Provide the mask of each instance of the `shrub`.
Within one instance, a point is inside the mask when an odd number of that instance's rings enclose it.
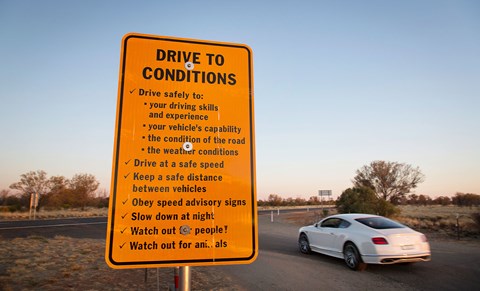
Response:
[[[337,208],[339,213],[362,213],[375,214],[385,216],[391,216],[399,213],[399,210],[391,203],[381,198],[378,198],[374,191],[370,188],[366,187],[353,187],[355,188],[350,188],[344,191],[339,198],[336,203]]]

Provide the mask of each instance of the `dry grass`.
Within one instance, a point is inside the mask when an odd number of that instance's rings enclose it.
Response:
[[[26,238],[18,238],[11,240],[0,240],[0,290],[135,290],[157,290],[157,273],[160,282],[158,290],[167,290],[174,282],[174,268],[148,269],[147,280],[145,280],[145,269],[114,270],[108,267],[104,260],[105,241],[92,239],[76,239],[65,237],[57,237],[50,239],[37,236]],[[211,267],[191,267],[192,290],[239,290],[230,279]]]
[[[105,240],[95,239],[77,239],[59,236],[52,238],[47,238],[39,236],[33,236],[26,238],[18,238],[10,240],[0,238],[0,290],[105,290],[158,290],[168,290],[174,282],[174,268],[160,268],[115,270],[108,267],[104,260]],[[193,290],[240,290],[231,280],[213,267],[193,267],[191,271],[191,286]],[[36,217],[38,219],[50,219],[55,218],[107,216],[108,209],[91,208],[83,210],[70,210],[38,211]],[[29,212],[18,212],[14,213],[0,213],[0,220],[16,220],[29,219]],[[157,276],[159,285],[157,287]]]
[[[480,237],[480,230],[479,225],[472,216],[480,211],[479,207],[437,206],[400,206],[401,213],[392,219],[394,219],[414,229],[432,234],[456,237],[458,234],[462,237],[476,238]],[[293,213],[288,215],[284,215],[283,219],[291,223],[298,225],[306,225],[315,223],[327,215],[335,214],[337,210],[331,209],[326,213],[320,210]],[[458,215],[458,224],[459,226],[457,234],[457,213]]]
[[[55,210],[43,210],[37,211],[35,215],[36,219],[43,219],[62,218],[85,217],[92,217],[107,216],[108,212],[108,208],[87,208],[83,209],[77,209]],[[33,219],[33,213],[16,211],[18,212],[0,212],[0,220],[16,220],[29,219],[31,215]]]
[[[402,216],[421,217],[439,217],[437,216],[446,217],[455,217],[457,213],[461,216],[470,216],[474,213],[480,211],[480,207],[462,207],[450,205],[448,206],[435,205],[429,206],[418,206],[407,205],[403,206],[400,206]]]
[[[452,235],[457,235],[457,229],[461,236],[469,236],[478,237],[480,234],[480,227],[473,217],[476,213],[480,213],[480,207],[472,207],[444,206],[435,205],[433,206],[401,206],[401,214],[394,218],[413,228],[434,231]]]

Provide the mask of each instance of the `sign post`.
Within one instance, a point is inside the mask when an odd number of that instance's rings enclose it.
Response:
[[[246,264],[254,261],[258,252],[256,197],[253,94],[253,62],[251,49],[245,45],[128,33],[122,41],[111,193],[107,231],[106,262],[111,268],[134,268],[234,264]]]
[[[322,211],[325,211],[323,205],[323,196],[331,196],[332,194],[332,190],[319,190],[318,193],[319,193],[318,195],[320,196],[321,204]]]
[[[33,210],[33,220],[37,219],[36,218],[36,209],[38,206],[39,194],[36,192],[35,192],[31,194],[30,205],[29,219],[31,219],[32,213],[32,208]]]

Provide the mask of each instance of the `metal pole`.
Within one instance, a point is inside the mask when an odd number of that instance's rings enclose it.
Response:
[[[322,216],[322,218],[324,213],[323,202],[323,196],[319,196],[321,197],[321,202]]]
[[[180,275],[179,290],[184,291],[190,291],[191,283],[191,273],[190,266],[182,266],[184,267],[180,267]]]
[[[34,201],[33,216],[33,220],[37,219],[36,218],[36,209],[38,205],[38,195],[36,192],[34,195]]]
[[[30,205],[29,218],[31,221],[32,217],[32,212],[33,198],[33,194],[31,194]]]

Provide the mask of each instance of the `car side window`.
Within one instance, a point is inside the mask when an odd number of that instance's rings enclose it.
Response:
[[[321,223],[321,227],[332,228],[346,228],[350,226],[350,224],[348,221],[338,218],[331,218],[326,220]]]
[[[339,228],[348,228],[351,224],[351,223],[345,220],[341,220],[341,222],[339,226]]]
[[[331,218],[326,220],[321,223],[321,227],[338,228],[339,224],[340,224],[341,220],[337,218]]]

